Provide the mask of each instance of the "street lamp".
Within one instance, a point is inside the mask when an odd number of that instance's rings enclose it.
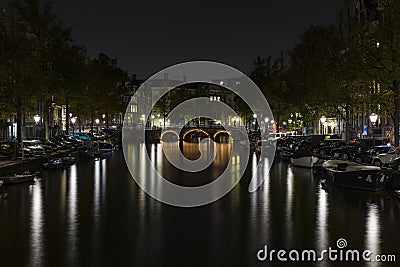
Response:
[[[288,123],[290,124],[294,121],[292,119],[288,119]]]
[[[374,130],[374,128],[376,124],[378,117],[378,115],[374,113],[372,113],[369,117],[372,127],[372,132],[373,142],[374,147],[375,145]]]
[[[370,120],[373,125],[375,124],[378,118],[378,115],[374,113],[372,113],[369,117]]]
[[[155,116],[153,115],[151,115],[152,123],[151,127],[152,126],[154,126],[154,122]]]
[[[266,124],[267,123],[269,122],[269,118],[267,117],[266,116],[264,120]]]
[[[74,136],[74,129],[77,118],[78,117],[72,117],[71,120],[72,126],[73,124],[72,132],[72,136]]]
[[[326,121],[326,117],[324,116],[323,116],[320,118],[320,122],[322,123],[322,133],[324,136],[325,132],[324,126]]]
[[[36,126],[35,133],[35,138],[37,138],[38,125],[41,119],[42,118],[38,115],[35,115],[33,118],[35,122]]]
[[[257,118],[257,114],[253,114],[254,121],[253,119],[254,130],[256,130],[257,124],[256,126]]]
[[[97,135],[99,132],[99,124],[100,120],[99,119],[95,119],[95,122],[97,126]]]

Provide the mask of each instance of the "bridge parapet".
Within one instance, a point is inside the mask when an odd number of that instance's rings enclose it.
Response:
[[[170,127],[162,130],[161,139],[163,138],[165,134],[172,134],[177,136],[181,140],[185,140],[188,135],[192,133],[204,136],[209,138],[215,141],[217,137],[222,134],[227,134],[235,140],[241,140],[245,139],[241,132],[239,127],[231,127],[226,129],[221,126],[186,126],[184,127]]]

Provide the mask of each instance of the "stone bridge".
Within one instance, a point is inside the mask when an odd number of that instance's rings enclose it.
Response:
[[[172,127],[162,130],[161,135],[161,140],[166,137],[173,137],[178,138],[183,141],[187,141],[197,137],[205,138],[209,138],[215,141],[219,141],[221,136],[228,136],[235,140],[241,140],[244,138],[238,127],[225,128],[221,126],[185,126],[182,128],[176,127]]]

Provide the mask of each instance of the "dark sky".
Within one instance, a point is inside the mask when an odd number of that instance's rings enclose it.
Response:
[[[55,11],[64,21],[67,26],[72,26],[74,39],[79,44],[85,46],[92,57],[102,52],[119,59],[121,67],[131,73],[136,73],[139,78],[145,78],[164,68],[177,63],[193,60],[210,60],[228,64],[246,73],[250,71],[257,55],[277,57],[282,50],[287,51],[298,41],[301,33],[311,25],[327,25],[335,22],[337,12],[343,5],[343,0],[274,0],[252,1],[161,1],[144,1],[55,0]]]

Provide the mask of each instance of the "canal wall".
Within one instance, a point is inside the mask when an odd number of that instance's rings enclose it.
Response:
[[[29,171],[33,172],[37,170],[42,167],[43,163],[47,162],[47,158],[43,157],[38,157],[38,158],[13,161],[7,164],[0,166],[0,176],[5,176],[15,174],[19,174],[29,170]]]
[[[28,158],[21,160],[22,159],[5,162],[0,162],[0,177],[15,174],[19,174],[23,173],[27,171],[35,172],[42,167],[44,163],[48,162],[49,159],[60,158],[66,157],[70,155],[73,150],[65,150],[54,152],[48,155],[34,158]]]

